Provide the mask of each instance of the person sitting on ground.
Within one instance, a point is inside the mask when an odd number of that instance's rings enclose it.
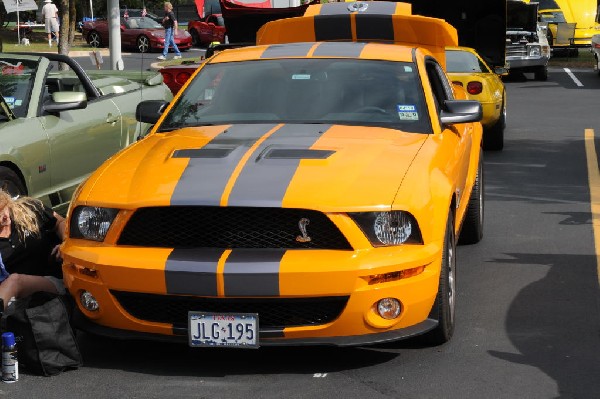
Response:
[[[28,197],[12,198],[10,194],[0,188],[0,256],[9,275],[0,284],[0,312],[7,306],[11,298],[22,298],[38,291],[44,291],[60,294],[65,294],[65,288],[62,279],[62,264],[59,247],[65,237],[65,219],[36,199]]]

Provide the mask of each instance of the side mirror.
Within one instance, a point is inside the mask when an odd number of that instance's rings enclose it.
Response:
[[[480,121],[483,115],[481,103],[479,101],[469,100],[445,100],[445,110],[442,111],[440,117],[442,124],[450,124],[474,122]]]
[[[142,122],[151,124],[155,124],[159,119],[166,108],[168,104],[168,102],[160,100],[147,100],[139,103],[136,108],[136,119],[138,122]]]
[[[47,103],[43,105],[43,110],[48,113],[59,113],[63,111],[73,110],[80,109],[85,109],[87,106],[87,97],[85,93],[81,92],[56,92],[52,94],[52,101]]]

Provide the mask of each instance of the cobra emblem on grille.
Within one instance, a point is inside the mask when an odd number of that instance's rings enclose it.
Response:
[[[307,218],[301,218],[299,222],[298,223],[299,228],[301,232],[301,235],[297,236],[296,239],[297,242],[304,243],[311,242],[311,238],[307,233],[307,227],[310,223],[310,220]]]

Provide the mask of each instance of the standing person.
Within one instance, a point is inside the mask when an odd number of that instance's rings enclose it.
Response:
[[[53,32],[56,38],[57,44],[59,40],[58,10],[56,5],[52,3],[52,0],[45,0],[45,4],[42,9],[42,16],[45,21],[45,29],[47,33],[48,37],[48,43],[50,47],[52,44],[52,34]]]
[[[62,270],[59,247],[65,236],[65,219],[42,204],[39,200],[28,197],[12,198],[10,194],[0,189],[0,256],[6,270],[9,274],[0,284],[0,311],[1,313],[11,298],[21,298],[38,291],[44,291],[61,294],[65,294],[65,289],[62,279]]]
[[[178,25],[177,21],[173,12],[173,5],[169,2],[165,2],[164,7],[165,15],[162,21],[162,24],[165,28],[165,34],[164,47],[162,55],[156,58],[162,60],[166,60],[170,45],[173,46],[175,53],[174,59],[181,59],[181,54],[175,42],[175,33],[178,29]]]

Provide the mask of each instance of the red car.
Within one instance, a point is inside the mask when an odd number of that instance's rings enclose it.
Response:
[[[130,17],[126,19],[121,18],[121,40],[123,48],[136,48],[139,52],[162,51],[164,47],[164,34],[165,30],[159,23],[152,19],[147,17]],[[93,47],[100,47],[107,46],[109,41],[109,28],[107,20],[97,20],[83,23],[83,37],[85,37],[88,44]],[[175,42],[180,50],[185,51],[192,47],[192,36],[186,31],[178,29],[175,35]]]
[[[194,46],[206,46],[213,42],[225,43],[226,30],[223,18],[220,14],[212,14],[203,19],[191,21],[188,22],[188,31],[191,35]]]

